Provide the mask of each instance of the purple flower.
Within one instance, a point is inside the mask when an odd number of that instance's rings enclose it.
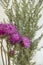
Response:
[[[10,35],[17,32],[17,31],[16,27],[12,24],[8,23],[10,24],[5,24],[7,23],[3,24],[0,24],[0,35],[6,34],[4,35]]]
[[[8,40],[11,44],[15,45],[15,44],[20,42],[21,41],[21,37],[19,33],[18,32],[16,33],[11,35]]]
[[[24,36],[22,36],[22,43],[21,43],[23,47],[30,47],[30,43],[31,43],[29,38]]]
[[[5,24],[4,26],[4,30],[6,35],[10,35],[17,32],[17,31],[16,27],[12,24]]]

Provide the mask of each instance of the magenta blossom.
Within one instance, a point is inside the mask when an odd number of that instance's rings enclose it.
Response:
[[[20,42],[21,41],[21,37],[19,33],[18,32],[14,34],[13,34],[10,36],[8,41],[12,44],[15,45],[15,44]]]
[[[30,47],[30,43],[31,43],[29,38],[24,36],[22,36],[22,43],[21,43],[23,47]]]
[[[10,24],[5,24],[7,23],[3,24],[0,24],[0,35],[6,34],[4,35],[10,35],[17,32],[17,31],[16,27],[12,24],[8,23]]]
[[[4,26],[4,30],[6,35],[10,35],[17,32],[17,31],[16,27],[12,24],[5,24]]]

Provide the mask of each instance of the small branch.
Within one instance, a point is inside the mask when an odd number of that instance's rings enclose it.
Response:
[[[43,36],[43,34],[41,34],[38,38],[33,41],[32,43],[37,42],[39,42],[39,39],[40,41]]]
[[[43,49],[43,46],[39,47],[41,48],[37,48],[37,51],[41,51],[39,50]]]
[[[36,31],[40,30],[43,26],[43,24],[36,30]]]

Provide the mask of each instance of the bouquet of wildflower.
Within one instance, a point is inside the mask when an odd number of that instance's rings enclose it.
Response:
[[[16,0],[0,0],[0,3],[2,6],[6,15],[7,15],[9,23],[3,23],[5,24],[1,23],[0,26],[0,31],[1,45],[1,53],[3,64],[3,65],[15,65],[13,64],[20,65],[33,65],[36,63],[32,62],[31,61],[31,60],[34,54],[33,51],[34,53],[35,49],[37,49],[38,44],[43,35],[42,33],[37,39],[34,39],[36,32],[42,28],[43,27],[43,23],[41,26],[38,26],[38,20],[39,20],[41,16],[40,11],[41,11],[43,7],[42,2],[43,4],[43,0],[37,0],[37,2],[36,4],[36,0],[18,0],[20,1]],[[6,41],[6,45],[7,43],[6,48],[7,46],[7,51],[5,50],[2,43],[3,39],[7,40]],[[3,52],[2,51],[4,50],[5,55],[5,59],[6,59],[4,63]],[[5,63],[6,61],[6,64]]]

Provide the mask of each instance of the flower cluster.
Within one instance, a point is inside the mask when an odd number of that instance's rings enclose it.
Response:
[[[30,43],[31,43],[29,38],[25,37],[26,36],[21,36],[18,31],[16,27],[12,24],[8,23],[10,24],[0,24],[0,36],[4,37],[4,35],[7,36],[9,36],[8,41],[9,42],[11,43],[9,44],[16,45],[14,44],[19,43],[24,47],[30,47]],[[23,43],[20,43],[21,42]]]

